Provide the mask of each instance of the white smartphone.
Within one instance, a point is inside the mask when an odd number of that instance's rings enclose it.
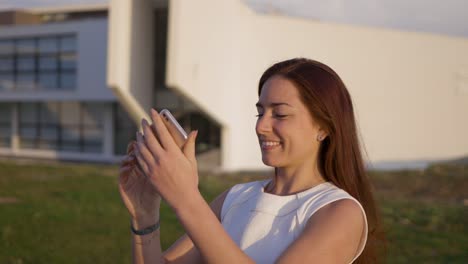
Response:
[[[164,110],[161,110],[159,114],[160,114],[164,123],[171,134],[174,140],[179,147],[182,147],[185,143],[188,137],[187,133],[186,132],[170,112],[170,111],[166,109],[162,109]]]

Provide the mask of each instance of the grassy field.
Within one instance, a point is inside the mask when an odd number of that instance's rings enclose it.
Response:
[[[117,166],[64,164],[22,164],[0,160],[0,263],[127,263],[131,262],[129,220],[127,212],[120,200],[117,188]],[[389,243],[387,263],[468,263],[468,165],[452,164],[439,164],[422,171],[371,172],[370,176],[376,189],[376,194],[382,213]],[[210,200],[222,191],[236,183],[259,179],[262,176],[242,173],[237,175],[201,175],[200,188],[206,199]],[[183,232],[175,216],[166,205],[162,207],[162,244],[165,249]]]

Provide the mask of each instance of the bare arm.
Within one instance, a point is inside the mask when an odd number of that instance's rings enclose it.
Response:
[[[202,263],[203,260],[199,252],[188,235],[184,235],[180,238],[168,249],[163,254],[161,250],[160,237],[160,231],[159,229],[152,233],[144,236],[133,235],[133,263],[155,263],[188,264]],[[229,189],[221,194],[211,202],[210,207],[212,211],[216,216],[219,222],[221,221],[221,209]],[[133,220],[133,224],[138,230],[154,224],[157,220],[141,222]]]
[[[144,135],[137,133],[137,144],[135,153],[139,164],[157,192],[172,208],[195,246],[205,262],[212,263],[249,263],[253,262],[236,244],[224,229],[216,216],[201,195],[198,186],[198,178],[197,163],[195,155],[195,139],[198,132],[192,131],[182,149],[176,144],[156,111],[152,109],[151,115],[156,135],[152,132],[147,121],[143,119],[142,124]]]
[[[342,199],[334,202],[320,209],[311,217],[302,233],[296,241],[292,243],[284,253],[279,258],[276,263],[281,264],[288,263],[350,263],[356,254],[364,228],[364,219],[361,210],[356,202],[348,199]]]
[[[238,246],[226,232],[215,214],[213,213],[200,195],[194,196],[189,205],[185,206],[178,210],[175,210],[189,237],[194,244],[202,259],[207,263],[254,263]]]
[[[137,264],[144,263],[164,263],[162,255],[161,245],[160,240],[160,231],[159,229],[147,235],[140,236],[132,233],[132,247],[133,263]],[[149,220],[137,220],[133,219],[132,224],[137,230],[145,228],[152,225],[159,220],[147,221]],[[160,219],[158,215],[156,219]]]
[[[167,263],[181,264],[198,263],[202,263],[202,258],[198,250],[194,245],[192,241],[189,236],[185,234],[178,240],[168,249],[164,253],[164,258]],[[222,206],[227,195],[229,191],[229,188],[212,201],[210,205],[210,208],[217,218],[220,223],[221,221],[221,212]]]

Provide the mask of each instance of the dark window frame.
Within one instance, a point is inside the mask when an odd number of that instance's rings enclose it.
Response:
[[[65,146],[71,143],[77,143],[78,152],[83,153],[103,153],[104,149],[104,136],[102,136],[100,140],[92,140],[85,138],[84,134],[86,130],[95,130],[100,131],[101,135],[104,135],[104,127],[102,123],[97,123],[96,125],[84,124],[84,112],[86,103],[78,102],[79,108],[79,118],[77,123],[65,124],[60,124],[63,103],[64,105],[68,102],[57,102],[57,122],[43,122],[41,118],[43,109],[41,106],[45,102],[29,102],[27,103],[18,103],[18,126],[20,142],[20,149],[21,147],[21,143],[24,139],[21,134],[21,129],[26,128],[33,128],[35,131],[35,137],[31,139],[32,147],[36,149],[41,149],[41,143],[48,142],[53,142],[56,147],[55,149],[50,149],[48,150],[63,151]],[[21,121],[22,104],[30,104],[34,105],[34,121]],[[41,134],[43,128],[55,128],[57,137],[54,141],[43,137],[42,132]],[[64,139],[64,132],[69,129],[78,131],[78,140],[70,140]],[[96,148],[100,150],[99,152],[87,152],[86,149],[92,149]],[[94,144],[97,142],[101,143],[98,145]]]
[[[61,34],[51,34],[21,37],[0,38],[0,41],[13,41],[13,53],[4,53],[0,54],[0,58],[9,58],[13,59],[13,69],[9,70],[0,70],[0,74],[10,75],[11,73],[13,84],[12,91],[26,90],[27,91],[64,91],[77,90],[78,47],[76,44],[73,51],[67,50],[62,51],[61,43],[64,38],[73,38],[77,44],[78,38],[76,33],[63,33]],[[51,73],[56,74],[56,87],[49,87],[41,88],[39,80],[42,73]],[[42,56],[48,56],[55,57],[57,65],[55,70],[49,69],[40,69],[39,61]],[[20,70],[18,67],[18,61],[21,56],[33,56],[34,60],[34,65],[32,70]],[[41,52],[39,46],[40,39],[53,39],[56,41],[57,49],[56,51]],[[18,84],[20,74],[30,74],[34,76],[33,85],[31,88],[21,89]],[[19,42],[26,39],[33,40],[34,44],[34,50],[30,52],[18,52]],[[62,67],[61,58],[62,55],[71,55],[75,57],[75,63],[74,67],[66,68]],[[75,80],[72,86],[63,86],[63,74],[71,74],[74,76]]]

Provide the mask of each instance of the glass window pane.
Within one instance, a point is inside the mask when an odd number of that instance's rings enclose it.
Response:
[[[62,103],[61,106],[60,124],[65,125],[78,125],[80,122],[80,104],[76,102],[68,102],[66,103]]]
[[[21,125],[19,129],[19,133],[21,138],[30,139],[34,139],[38,137],[38,132],[36,127],[34,126],[25,125]]]
[[[76,37],[74,36],[67,36],[65,37],[61,37],[60,40],[60,50],[63,52],[72,52],[76,51]]]
[[[6,148],[11,147],[11,139],[9,138],[1,138],[0,136],[0,147]]]
[[[75,73],[62,73],[60,76],[61,83],[60,84],[60,88],[67,89],[74,89],[76,86],[76,77]]]
[[[114,116],[114,129],[115,133],[114,138],[114,153],[117,155],[121,155],[125,154],[128,142],[135,139],[135,132],[137,131],[137,127],[133,121],[128,115],[123,108],[117,105],[114,109],[115,109]]]
[[[35,74],[33,73],[19,73],[17,76],[17,83],[16,81],[17,87],[16,85],[17,90],[34,90],[35,86]]]
[[[20,148],[30,149],[35,148],[36,148],[36,139],[20,138],[19,144],[20,142]]]
[[[12,113],[12,104],[6,103],[0,103],[0,124],[11,123]]]
[[[94,142],[92,143],[85,143],[84,145],[83,152],[90,153],[101,153],[102,151],[102,143],[100,142]]]
[[[0,57],[0,71],[3,71],[12,72],[14,68],[14,62],[13,57],[9,56],[7,57]]]
[[[100,142],[102,139],[102,130],[98,128],[91,128],[85,127],[87,128],[83,128],[83,140],[86,142]]]
[[[96,128],[101,127],[104,121],[103,118],[103,114],[105,110],[105,105],[101,104],[93,103],[84,103],[82,108],[83,120],[83,124],[88,127],[94,127]]]
[[[14,78],[13,74],[9,74],[0,73],[0,91],[6,91],[13,90],[14,88]]]
[[[40,38],[38,44],[40,53],[53,53],[58,52],[58,39],[54,37],[50,37],[46,38]]]
[[[60,148],[63,151],[79,152],[80,150],[80,146],[78,141],[63,141]]]
[[[0,54],[13,54],[14,52],[14,41],[12,40],[0,40]]]
[[[61,138],[65,141],[74,141],[79,142],[80,138],[80,131],[79,126],[63,126],[61,130]]]
[[[62,69],[67,69],[72,70],[76,68],[76,54],[68,53],[66,54],[61,54],[60,57],[60,64]]]
[[[47,90],[53,90],[58,88],[58,75],[55,73],[39,73],[38,89]]]
[[[37,117],[38,109],[38,105],[35,103],[21,103],[19,106],[19,111],[20,125],[24,123],[30,123],[28,124],[37,123],[38,121]]]
[[[57,142],[58,141],[50,140],[45,140],[41,139],[38,144],[38,148],[41,149],[50,150],[54,150],[58,149]]]
[[[36,49],[35,39],[18,39],[16,43],[16,49],[17,53],[34,53]]]
[[[41,55],[39,58],[39,70],[57,70],[58,62],[57,57],[53,55]]]
[[[54,102],[48,102],[46,103],[41,103],[40,108],[40,122],[44,125],[57,125],[59,120],[59,104]]]
[[[57,141],[58,139],[58,131],[57,126],[49,126],[51,125],[44,126],[42,123],[40,129],[40,138],[43,139],[50,141]]]
[[[10,138],[11,136],[11,124],[4,124],[0,123],[0,138]]]
[[[20,71],[34,71],[35,69],[35,57],[33,56],[18,56],[17,61],[17,69]]]

